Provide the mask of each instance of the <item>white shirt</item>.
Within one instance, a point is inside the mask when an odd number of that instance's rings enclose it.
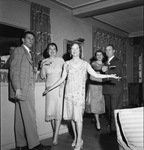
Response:
[[[31,50],[25,45],[23,45],[28,52],[30,56],[31,57],[32,57],[30,53]]]
[[[110,62],[113,58],[115,56],[112,56],[112,57],[108,59],[108,64],[110,64]]]

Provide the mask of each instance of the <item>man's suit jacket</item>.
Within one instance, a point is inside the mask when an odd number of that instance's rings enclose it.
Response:
[[[29,90],[32,86],[34,89],[34,73],[33,66],[30,54],[28,52],[25,48],[24,46],[20,46],[22,47],[17,47],[14,52],[13,52],[11,56],[10,69],[10,99],[14,99],[15,97],[15,93],[17,89],[21,89],[22,93],[22,100],[28,100]]]
[[[103,84],[103,94],[116,94],[120,93],[123,89],[123,86],[122,79],[119,80],[112,78],[108,79],[102,81],[104,81]],[[121,60],[114,56],[110,62],[109,61],[109,65],[107,62],[108,69],[107,74],[116,74],[118,76],[123,78],[123,66]]]

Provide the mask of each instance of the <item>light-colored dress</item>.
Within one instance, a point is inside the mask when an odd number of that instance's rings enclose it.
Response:
[[[104,97],[102,93],[102,79],[98,78],[94,78],[93,76],[90,76],[89,89],[88,97],[90,102],[90,108],[89,113],[92,113],[101,114],[105,113],[105,104]],[[92,64],[92,68],[98,73],[101,73],[98,71],[100,71],[103,64],[98,64],[95,60]]]
[[[55,119],[61,119],[62,117],[63,101],[63,84],[62,84],[59,86],[47,93],[46,97],[45,110],[45,121],[49,121]],[[50,62],[50,65],[45,65],[44,68],[46,75],[46,87],[53,85],[54,83],[58,81],[61,76],[62,72],[63,64],[64,64],[64,60],[62,58],[58,57],[51,61],[51,59],[47,59],[48,62]]]
[[[76,68],[71,65],[71,61],[67,61],[65,64],[65,68],[67,72],[67,78],[65,88],[64,105],[64,113],[63,118],[66,120],[83,121],[83,115],[85,107],[85,86],[87,75],[87,64],[89,64],[85,61],[82,61],[81,65],[80,66]]]

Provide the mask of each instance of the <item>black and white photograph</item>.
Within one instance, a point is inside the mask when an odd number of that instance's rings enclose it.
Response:
[[[0,149],[3,150],[144,150],[144,115],[144,34],[144,0],[0,0],[0,111]]]

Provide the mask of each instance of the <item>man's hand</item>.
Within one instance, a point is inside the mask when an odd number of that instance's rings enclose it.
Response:
[[[108,70],[108,66],[103,66],[102,69],[103,72],[107,72]]]
[[[16,91],[15,98],[21,100],[22,98],[22,93],[20,89],[17,89]]]

